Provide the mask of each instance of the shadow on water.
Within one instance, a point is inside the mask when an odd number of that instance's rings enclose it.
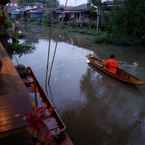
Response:
[[[144,96],[144,92],[142,91],[145,90],[133,85],[129,85],[121,82],[110,77],[104,74],[100,73],[97,72],[92,70],[93,69],[88,68],[85,74],[86,75],[83,75],[81,80],[80,82],[80,86],[82,91],[85,92],[86,96],[93,96],[91,97],[95,98],[94,96],[98,95],[107,96],[111,96],[113,97],[115,93],[118,97],[118,95],[126,95],[126,96],[128,95],[123,92],[130,92],[135,96],[139,96],[137,95]]]
[[[133,132],[135,133],[136,127],[137,129],[140,122],[140,121],[144,120],[145,116],[145,111],[144,107],[145,97],[144,93],[141,88],[130,86],[123,84],[104,75],[101,75],[96,72],[92,71],[91,69],[87,69],[86,73],[82,78],[81,83],[80,81],[82,91],[83,91],[88,101],[87,102],[86,106],[81,110],[77,121],[76,122],[81,120],[82,121],[80,125],[84,127],[80,127],[83,131],[79,134],[85,134],[86,132],[92,137],[92,139],[96,138],[96,144],[101,145],[115,145],[125,145],[132,141]],[[88,127],[86,131],[82,129],[87,127],[85,126],[87,126],[92,129],[90,129],[89,134],[88,131]],[[91,138],[87,138],[89,139],[89,143],[91,142]],[[87,113],[87,120],[86,120],[85,116]],[[92,124],[96,124],[96,125],[91,127]],[[79,140],[78,138],[75,140]],[[84,143],[85,144],[87,145],[87,143]],[[95,122],[90,122],[93,121]]]
[[[118,124],[112,123],[111,122],[107,124],[106,123],[106,126],[101,125],[105,123],[102,123],[106,121],[103,121],[107,119],[108,122],[108,115],[106,111],[102,111],[101,108],[101,105],[100,105],[96,107],[96,104],[91,104],[91,108],[89,104],[85,109],[73,111],[69,110],[68,112],[64,112],[63,115],[64,120],[69,120],[65,123],[69,126],[69,125],[73,128],[70,130],[68,129],[70,135],[73,136],[73,140],[79,145],[89,145],[87,144],[96,145],[113,145],[111,144],[119,145],[123,145],[127,144],[130,130],[129,129],[120,127]],[[97,112],[93,110],[97,109]],[[104,109],[104,106],[103,107],[102,109]],[[106,110],[107,108],[107,107],[105,108]],[[76,136],[73,135],[76,134]],[[96,114],[95,116],[93,115]],[[87,118],[86,116],[87,114]]]
[[[71,130],[68,129],[70,135],[73,136],[73,140],[79,145],[89,145],[87,144],[96,145],[121,145],[125,145],[127,144],[130,131],[129,128],[124,128],[120,126],[116,123],[109,120],[108,118],[112,119],[111,118],[109,113],[107,110],[109,109],[107,105],[102,104],[102,101],[98,99],[97,98],[97,103],[90,103],[80,110],[80,109],[74,111],[74,110],[65,111],[63,114],[63,116],[64,120],[68,120],[66,122],[67,125],[72,127]],[[75,136],[73,135],[76,134]]]

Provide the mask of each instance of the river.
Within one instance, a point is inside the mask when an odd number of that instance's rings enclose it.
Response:
[[[48,86],[49,98],[54,104],[57,110],[60,114],[67,128],[67,130],[73,141],[77,145],[145,145],[145,86],[137,87],[129,86],[113,79],[107,76],[94,71],[86,64],[86,56],[93,51],[86,47],[80,47],[85,45],[78,45],[65,41],[58,41],[55,59],[50,82],[50,88]],[[113,52],[121,60],[123,68],[135,75],[145,80],[145,67],[144,62],[145,54],[143,48],[138,48],[120,47],[108,45],[95,45],[93,49],[97,54],[99,56],[103,58],[107,56]],[[47,59],[49,40],[40,36],[39,36],[35,42],[35,35],[32,35],[34,39],[28,41],[32,41],[35,48],[31,53],[20,55],[22,56],[14,55],[13,59],[16,64],[16,62],[30,66],[31,66],[37,77],[41,85],[45,88],[45,80]],[[56,41],[52,39],[51,42],[51,54],[50,60],[52,60],[52,56],[55,48]]]

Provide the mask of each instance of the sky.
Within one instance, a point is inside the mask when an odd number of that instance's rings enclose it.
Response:
[[[68,6],[75,6],[85,3],[87,3],[87,0],[68,0]],[[66,0],[58,0],[62,6],[63,5],[64,5]],[[104,1],[106,0],[101,0]]]

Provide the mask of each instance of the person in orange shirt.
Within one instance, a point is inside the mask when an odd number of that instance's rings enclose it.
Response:
[[[107,70],[112,73],[115,74],[116,74],[119,66],[118,60],[116,58],[114,54],[110,55],[110,57],[108,59],[104,60],[104,64]]]

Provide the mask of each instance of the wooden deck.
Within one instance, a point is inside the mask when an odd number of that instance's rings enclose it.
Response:
[[[26,123],[23,117],[26,113],[32,112],[32,109],[31,98],[28,94],[27,89],[23,83],[6,52],[1,43],[0,44],[0,58],[2,61],[3,65],[2,69],[0,73],[0,145],[25,145],[34,144],[34,142],[31,136],[27,131],[25,127]],[[65,137],[62,139],[60,143],[57,144],[61,145],[73,145],[73,144],[70,138],[67,133],[65,133]]]
[[[0,57],[2,61],[3,65],[2,69],[0,73],[0,135],[1,135],[10,131],[18,129],[23,127],[26,125],[23,116],[24,115],[27,113],[32,111],[31,105],[31,101],[26,89],[22,81],[16,71],[11,61],[1,43],[0,44]]]

